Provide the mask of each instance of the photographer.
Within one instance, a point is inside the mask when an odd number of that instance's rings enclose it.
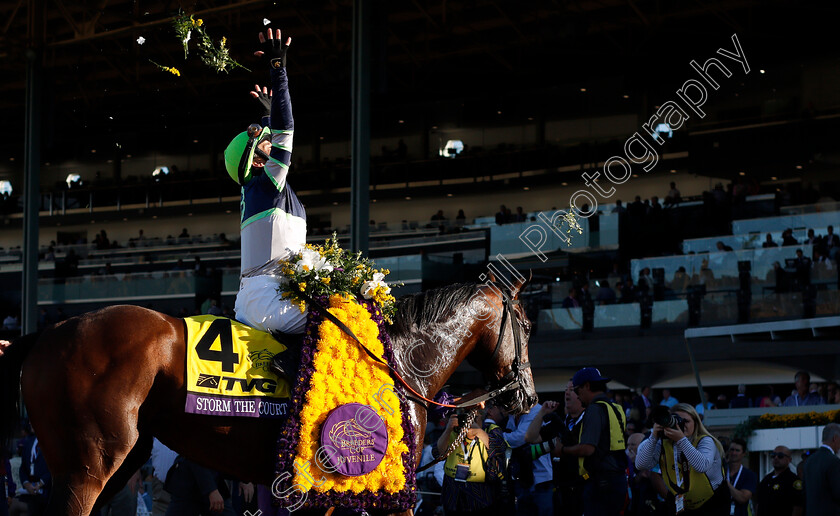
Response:
[[[444,465],[444,476],[442,486],[442,503],[446,515],[484,514],[494,503],[501,490],[502,467],[505,450],[500,428],[495,425],[487,425],[493,437],[482,429],[485,414],[485,410],[479,410],[463,440],[446,458]],[[449,417],[446,429],[437,443],[438,455],[444,455],[455,440],[460,431],[459,415],[457,411]],[[460,418],[466,417],[461,413]]]
[[[650,437],[641,443],[637,452],[636,465],[637,469],[651,469],[659,462],[664,482],[670,491],[665,506],[669,513],[684,516],[706,515],[713,516],[724,516],[730,513],[729,487],[724,483],[721,445],[703,426],[694,408],[687,403],[676,404],[669,412],[666,407],[657,407],[651,414],[654,425]]]

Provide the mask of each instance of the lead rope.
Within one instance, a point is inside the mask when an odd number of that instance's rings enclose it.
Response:
[[[455,439],[441,456],[426,464],[417,468],[416,473],[421,472],[444,460],[465,440],[467,432],[471,427],[478,413],[475,407],[467,410],[465,422],[459,422],[460,429]],[[432,445],[436,447],[436,443]]]

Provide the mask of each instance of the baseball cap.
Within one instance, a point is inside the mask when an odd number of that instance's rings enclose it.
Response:
[[[572,383],[574,387],[579,387],[588,382],[607,382],[611,380],[610,378],[603,377],[598,369],[593,367],[585,367],[575,373],[572,379]]]

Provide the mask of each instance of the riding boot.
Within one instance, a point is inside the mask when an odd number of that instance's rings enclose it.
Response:
[[[290,334],[279,332],[271,332],[271,335],[277,340],[286,346],[286,350],[273,356],[268,369],[279,377],[287,380],[292,387],[295,384],[298,370],[300,366],[300,350],[303,338],[303,334]]]

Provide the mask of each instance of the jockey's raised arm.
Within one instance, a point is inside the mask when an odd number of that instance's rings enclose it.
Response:
[[[269,58],[270,89],[257,87],[249,94],[271,111],[262,118],[262,125],[255,124],[235,137],[225,151],[225,162],[228,173],[241,187],[241,282],[235,305],[236,318],[242,322],[263,331],[297,334],[303,332],[307,314],[279,295],[277,287],[282,278],[262,273],[259,268],[267,263],[287,258],[304,247],[306,242],[306,216],[304,208],[287,182],[288,172],[291,160],[294,125],[286,64],[286,54],[292,38],[281,39],[281,30],[270,29],[258,35],[261,47],[254,55]]]

